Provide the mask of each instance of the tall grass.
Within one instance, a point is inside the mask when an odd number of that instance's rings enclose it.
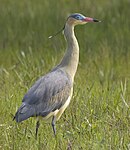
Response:
[[[126,150],[130,149],[130,130],[129,126],[130,122],[130,113],[129,109],[130,101],[130,32],[130,21],[129,17],[130,11],[130,2],[126,0],[112,0],[108,1],[98,0],[100,1],[80,0],[65,1],[59,0],[50,0],[46,1],[40,0],[36,1],[32,0],[25,0],[21,1],[11,0],[0,0],[0,136],[0,149],[30,149],[39,150],[43,149],[47,150],[60,149],[77,150],[81,149],[86,150]],[[31,118],[20,124],[12,121],[13,116],[20,105],[23,96],[37,78],[46,73],[59,62],[63,55],[66,47],[63,35],[59,35],[50,41],[47,37],[59,30],[64,24],[66,17],[72,12],[77,12],[85,14],[87,16],[94,17],[103,21],[99,24],[88,24],[85,26],[80,26],[76,27],[76,33],[80,46],[80,60],[78,70],[75,78],[74,89],[74,94],[70,105],[57,123],[57,135],[54,139],[51,124],[42,122],[39,131],[38,140],[35,140],[35,119]]]

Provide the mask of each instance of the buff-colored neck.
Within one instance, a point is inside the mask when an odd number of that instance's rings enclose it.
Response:
[[[67,50],[60,64],[59,65],[61,68],[62,69],[71,77],[72,82],[73,82],[75,74],[76,73],[79,60],[79,46],[76,38],[74,32],[74,25],[72,24],[66,23],[64,31],[64,33],[67,43]]]

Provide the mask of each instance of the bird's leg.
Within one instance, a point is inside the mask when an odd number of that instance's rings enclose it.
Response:
[[[36,124],[36,136],[35,134],[36,138],[37,140],[38,131],[40,124],[39,119]]]
[[[56,119],[55,116],[53,116],[52,121],[52,126],[55,137],[56,135],[56,128],[55,123]]]

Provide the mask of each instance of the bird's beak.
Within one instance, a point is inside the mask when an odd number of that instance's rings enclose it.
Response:
[[[93,18],[87,17],[82,20],[85,22],[102,22],[98,20]]]

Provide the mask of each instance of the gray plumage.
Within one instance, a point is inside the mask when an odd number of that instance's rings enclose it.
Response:
[[[70,80],[68,75],[63,71],[59,69],[57,69],[47,74],[39,79],[30,89],[25,95],[22,101],[22,105],[21,106],[18,110],[15,116],[16,121],[19,122],[20,122],[27,119],[27,118],[35,116],[40,116],[44,117],[48,115],[49,113],[54,111],[57,109],[61,108],[64,104],[69,96],[71,91],[72,84]]]

